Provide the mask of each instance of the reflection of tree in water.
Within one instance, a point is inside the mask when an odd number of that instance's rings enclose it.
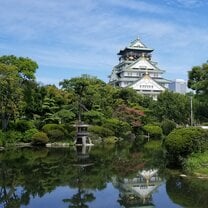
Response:
[[[3,205],[4,208],[18,208],[22,205],[20,204],[27,205],[29,201],[29,195],[27,191],[19,191],[19,188],[16,188],[17,182],[17,181],[14,174],[10,169],[9,172],[7,168],[5,168],[4,164],[1,164],[0,173],[1,182],[0,193],[0,205]]]
[[[116,175],[119,177],[123,177],[135,174],[139,167],[143,167],[144,163],[142,159],[142,155],[138,153],[133,153],[129,152],[129,145],[123,144],[119,144],[119,146],[97,146],[91,150],[90,155],[83,154],[82,151],[75,155],[75,151],[69,148],[63,149],[60,148],[56,149],[36,149],[26,148],[2,152],[0,152],[0,159],[1,163],[0,168],[0,207],[10,208],[11,207],[17,208],[23,205],[29,206],[32,198],[41,197],[44,199],[46,193],[49,193],[53,191],[58,187],[69,185],[70,190],[78,190],[76,194],[68,199],[63,200],[71,205],[68,206],[79,206],[79,198],[82,202],[82,206],[86,205],[95,199],[92,193],[93,190],[101,190],[106,188],[108,182],[111,182],[112,176]],[[93,165],[89,166],[86,166],[86,161],[83,162],[83,159],[93,161]],[[82,168],[73,165],[82,165]]]
[[[53,190],[60,182],[57,177],[62,173],[63,179],[65,172],[59,167],[63,164],[63,165],[68,164],[65,159],[65,154],[70,155],[67,153],[62,151],[61,154],[49,154],[48,149],[19,149],[17,150],[7,151],[0,153],[1,166],[0,167],[0,207],[2,206],[5,208],[18,208],[22,205],[28,205],[30,201],[30,197],[40,196],[44,196],[44,194]],[[60,158],[63,160],[60,163]]]
[[[83,187],[84,185],[84,181],[80,178],[82,178],[82,174],[84,174],[84,173],[81,169],[77,171],[79,172],[78,173],[76,181],[76,187],[78,188],[77,193],[72,196],[71,198],[67,199],[63,199],[64,202],[69,203],[69,207],[72,208],[86,208],[89,206],[85,203],[90,202],[91,202],[96,199],[95,198],[92,192],[91,194],[88,190]]]
[[[29,148],[29,149],[24,148],[22,149],[0,152],[0,159],[1,163],[0,170],[0,207],[13,207],[17,208],[23,205],[30,205],[30,198],[40,197],[44,197],[45,194],[53,191],[56,187],[69,185],[71,189],[77,189],[79,183],[82,183],[82,187],[81,196],[85,195],[83,200],[87,200],[89,201],[93,198],[87,190],[100,190],[105,188],[107,183],[110,179],[112,174],[112,167],[111,163],[114,153],[113,149],[108,151],[101,148],[96,148],[90,156],[95,164],[95,165],[89,167],[85,167],[82,173],[81,182],[78,183],[77,177],[79,169],[71,164],[82,164],[80,158],[89,158],[89,155],[80,154],[75,157],[73,149],[33,149]]]
[[[94,164],[89,160],[89,153],[91,149],[91,147],[81,146],[77,146],[76,149],[76,154],[77,152],[76,159],[76,163],[75,161],[74,166],[75,168],[77,173],[76,176],[73,181],[73,185],[78,188],[78,189],[77,193],[72,196],[71,198],[67,199],[63,199],[64,202],[69,203],[69,207],[72,208],[86,208],[90,207],[85,203],[90,202],[91,202],[96,199],[95,198],[93,194],[94,193],[90,193],[89,190],[85,189],[85,182],[87,182],[86,174],[86,169]]]
[[[175,203],[179,204],[184,207],[203,208],[207,208],[208,206],[208,181],[206,178],[205,180],[201,179],[187,178],[175,177],[171,177],[167,180],[166,185],[166,189],[169,196]]]
[[[70,203],[69,207],[72,208],[88,208],[89,206],[85,204],[85,203],[93,201],[95,198],[92,193],[86,194],[88,193],[84,193],[86,192],[82,190],[79,190],[77,194],[73,195],[74,196],[70,199],[66,199],[62,200],[65,202],[69,202]]]

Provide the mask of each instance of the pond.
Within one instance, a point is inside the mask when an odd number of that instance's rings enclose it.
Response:
[[[182,178],[176,175],[168,173],[164,168],[163,161],[160,154],[154,155],[134,151],[131,145],[124,145],[114,146],[98,146],[83,148],[48,149],[46,148],[41,149],[23,148],[9,150],[0,152],[0,207],[9,208],[23,208],[27,207],[32,208],[65,208],[69,207],[74,208],[88,208],[147,207],[169,208],[184,207],[195,207],[197,208],[208,207],[208,182],[205,180],[198,180],[187,178]]]

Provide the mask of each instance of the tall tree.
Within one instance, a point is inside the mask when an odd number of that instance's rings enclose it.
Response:
[[[106,86],[106,84],[102,81],[96,78],[97,77],[93,77],[86,75],[81,76],[83,77],[79,77],[73,78],[69,80],[63,80],[63,81],[59,83],[63,90],[70,92],[72,92],[74,95],[75,100],[73,101],[77,102],[77,111],[79,115],[79,120],[83,110],[85,111],[92,110],[98,106],[100,106],[102,98],[100,92],[101,88]]]
[[[20,82],[21,82],[19,75],[14,66],[9,66],[4,64],[0,64],[0,113],[2,125],[2,129],[5,130],[7,129],[8,123],[11,118],[15,118],[20,112],[23,107],[22,96],[23,98],[23,93]]]
[[[177,93],[166,91],[165,91],[158,96],[158,98],[157,102],[154,103],[153,108],[153,112],[160,121],[167,119],[171,120],[179,124],[190,124],[190,99],[188,96]]]
[[[27,80],[34,80],[35,78],[35,74],[37,67],[38,69],[38,64],[34,61],[29,58],[19,57],[17,57],[13,55],[8,55],[10,56],[5,55],[0,57],[0,63],[10,66],[14,66],[18,72],[19,75],[22,79]]]
[[[195,90],[196,94],[202,97],[207,99],[208,97],[208,63],[205,63],[201,65],[203,66],[194,66],[190,72],[189,70],[188,79],[188,87],[194,90]]]
[[[200,66],[194,66],[190,72],[189,70],[188,79],[188,87],[194,90],[196,94],[195,95],[196,101],[197,99],[197,105],[194,107],[196,108],[195,110],[197,114],[194,116],[196,117],[200,120],[198,121],[208,121],[208,62],[206,63],[205,63]]]
[[[5,56],[0,56],[0,64],[2,64],[8,67],[12,67],[14,72],[15,71],[16,71],[16,75],[15,76],[19,78],[19,84],[21,84],[24,96],[23,96],[22,100],[24,100],[25,104],[24,110],[26,114],[26,116],[28,115],[30,119],[32,117],[34,109],[33,110],[34,105],[30,105],[35,103],[33,102],[36,98],[32,97],[36,94],[34,94],[35,88],[37,88],[37,85],[35,81],[35,74],[37,67],[38,69],[38,64],[34,61],[29,58],[19,57],[17,57],[13,55],[3,55]],[[36,107],[37,109],[37,104]]]

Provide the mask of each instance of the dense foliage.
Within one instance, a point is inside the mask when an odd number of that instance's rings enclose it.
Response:
[[[163,121],[162,120],[161,127],[164,135],[168,135],[172,130],[176,128],[176,123],[173,121],[167,119]]]
[[[186,95],[184,95],[177,93],[166,91],[165,91],[158,96],[158,98],[157,102],[154,103],[153,108],[153,112],[155,116],[160,120],[158,121],[163,121],[164,119],[168,119],[173,121],[178,124],[184,124],[182,125],[189,124],[190,124],[190,98]]]
[[[162,135],[162,130],[160,126],[149,124],[145,125],[143,128],[149,135],[150,136],[156,139],[160,139]]]
[[[167,151],[167,156],[169,160],[169,162],[175,164],[179,164],[180,160],[184,158],[185,158],[192,153],[197,152],[201,152],[205,151],[208,147],[208,132],[200,128],[192,127],[190,128],[182,128],[173,130],[167,137],[164,143],[165,147]]]
[[[38,145],[44,146],[49,140],[46,133],[42,132],[38,132],[34,134],[33,134],[32,139],[32,143],[33,145],[37,145],[40,146]]]
[[[198,122],[203,121],[207,122],[208,120],[208,101],[207,103],[208,97],[208,63],[205,63],[200,66],[194,66],[190,72],[189,70],[188,79],[188,87],[195,91],[195,97],[194,95],[195,101],[195,118],[197,118]]]
[[[77,157],[82,151],[82,149],[68,148],[63,149],[63,148],[52,149],[46,148],[20,148],[15,151],[11,149],[0,153],[1,166],[0,167],[0,207],[17,208],[24,206],[30,207],[30,202],[37,197],[41,197],[41,199],[48,197],[50,193],[64,186],[64,194],[59,196],[59,199],[64,202],[63,207],[76,207],[77,204],[82,207],[87,207],[89,201],[96,197],[95,191],[104,190],[108,186],[111,179],[116,176],[119,178],[126,176],[130,174],[134,175],[138,172],[138,168],[143,168],[145,162],[142,160],[142,154],[136,154],[129,151],[130,145],[126,144],[125,148],[120,147],[118,152],[118,147],[106,145],[107,146],[100,146],[91,149],[91,152],[85,150],[88,156],[81,160]],[[74,191],[69,194],[67,187],[71,187]],[[51,203],[51,199],[49,199],[50,203],[48,204],[43,203],[45,207],[50,207]],[[84,164],[91,164],[87,166],[80,166],[80,160]],[[65,196],[62,199],[60,196]],[[91,197],[88,196],[92,193]]]

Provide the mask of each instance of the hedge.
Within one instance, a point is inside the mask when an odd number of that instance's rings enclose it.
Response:
[[[47,134],[43,132],[39,132],[35,133],[32,137],[32,144],[34,145],[38,145],[42,146],[46,144],[49,140]]]
[[[180,162],[180,160],[188,156],[189,154],[197,152],[202,152],[208,148],[208,131],[204,130],[201,128],[193,127],[189,127],[191,128],[186,128],[176,129],[171,132],[167,137],[164,142],[164,145],[166,149],[167,153],[167,157],[170,163],[176,163]]]

